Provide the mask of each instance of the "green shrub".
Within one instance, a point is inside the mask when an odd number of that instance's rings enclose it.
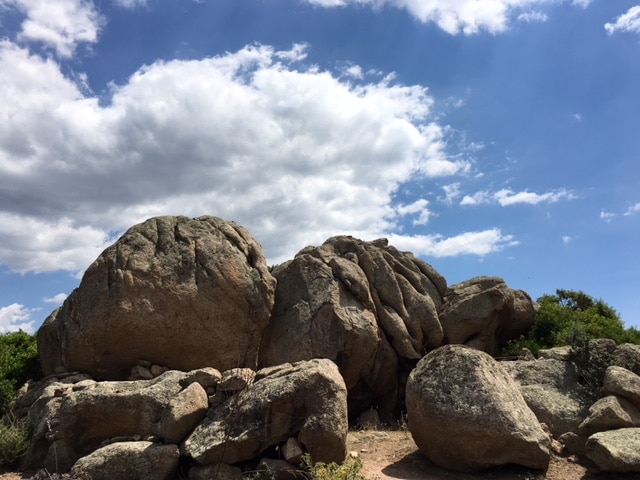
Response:
[[[309,480],[365,480],[360,472],[363,466],[362,461],[359,457],[357,458],[348,457],[342,465],[334,462],[330,463],[317,462],[313,463],[309,455],[303,456],[303,465],[297,474],[297,478]],[[276,477],[276,473],[268,471],[253,472],[248,478],[250,480],[272,480]]]
[[[39,362],[36,337],[23,331],[0,334],[0,417],[6,414],[10,408],[18,388],[30,379],[37,380],[42,377]]]
[[[30,437],[30,430],[28,418],[18,419],[10,415],[6,415],[0,422],[0,466],[12,467],[16,465],[21,456],[26,452],[29,445]]]
[[[601,300],[597,300],[581,291],[576,291],[557,289],[555,295],[544,295],[537,300],[540,307],[532,326],[526,334],[504,346],[499,355],[502,356],[519,354],[522,348],[527,348],[537,355],[539,350],[571,344],[577,332],[589,339],[604,338],[612,339],[617,343],[633,343],[640,344],[640,331],[635,328],[626,328],[615,310]]]
[[[594,347],[586,333],[577,330],[570,341],[571,351],[570,349],[569,360],[575,364],[580,378],[580,382],[584,393],[593,398],[594,400],[600,397],[601,391],[606,370],[613,363],[613,357],[610,353],[603,349]]]

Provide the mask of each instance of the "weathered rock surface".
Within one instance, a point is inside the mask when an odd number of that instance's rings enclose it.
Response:
[[[592,401],[583,392],[579,380],[579,375],[574,365],[569,362],[551,358],[532,361],[517,361],[500,363],[503,367],[516,381],[525,400],[540,422],[546,424],[556,439],[567,432],[575,432],[583,420]]]
[[[296,437],[309,453],[313,461],[332,462],[342,462],[346,456],[347,418],[347,394],[346,387],[336,365],[328,359],[316,359],[289,365],[282,365],[264,372],[258,372],[255,382],[233,396],[212,411],[184,442],[181,447],[182,454],[191,457],[201,464],[220,462],[230,464],[255,458],[267,448],[284,442],[290,437]]]
[[[173,480],[177,471],[179,456],[179,448],[175,445],[166,445],[143,441],[137,442],[121,442],[107,445],[80,459],[72,466],[71,473],[72,478],[98,480]]]
[[[613,365],[625,368],[637,374],[640,372],[640,345],[626,343],[618,346],[613,353]]]
[[[446,280],[430,266],[409,253],[402,253],[387,244],[385,238],[368,243],[351,237],[342,236],[328,239],[322,246],[305,248],[291,261],[277,268],[274,274],[278,280],[275,305],[270,324],[263,338],[260,363],[263,367],[314,358],[329,358],[337,364],[348,388],[350,409],[356,414],[376,400],[383,404],[386,397],[392,404],[409,371],[425,352],[442,345],[443,333],[437,316],[446,287]]]
[[[98,449],[104,442],[119,438],[156,438],[168,442],[176,442],[183,438],[205,417],[207,408],[206,393],[199,383],[189,383],[190,379],[197,377],[195,372],[186,373],[174,371],[169,371],[156,379],[126,382],[82,382],[75,384],[54,382],[47,385],[30,409],[30,417],[34,430],[25,468],[45,468],[51,472],[65,472],[79,459]]]
[[[597,465],[600,470],[621,473],[636,472],[640,472],[640,428],[626,428],[596,433],[587,440],[585,447],[586,455]]]
[[[433,463],[447,469],[459,471],[474,471],[511,463],[542,469],[548,466],[550,440],[527,405],[512,377],[488,354],[466,346],[448,345],[431,352],[420,361],[408,379],[406,397],[409,428],[418,447]]]
[[[496,277],[478,277],[452,286],[447,289],[439,316],[443,331],[445,344],[465,344],[492,354],[496,352],[498,346],[526,332],[535,319],[536,305],[525,291],[509,289],[503,279]]]
[[[600,399],[593,404],[589,409],[589,414],[579,426],[580,430],[587,433],[593,433],[622,428],[640,427],[640,410],[630,402],[624,398],[611,395]]]
[[[603,392],[607,394],[620,396],[627,399],[637,407],[640,408],[640,377],[632,372],[624,368],[616,366],[611,366],[606,370],[603,385]]]
[[[244,228],[216,217],[156,217],[131,228],[113,245],[105,250],[87,270],[80,285],[45,322],[38,334],[38,343],[43,371],[47,375],[60,370],[76,370],[88,373],[99,379],[126,379],[131,368],[139,358],[174,369],[187,371],[206,366],[224,370],[236,367],[256,367],[259,344],[274,302],[275,280],[268,271],[262,248]]]

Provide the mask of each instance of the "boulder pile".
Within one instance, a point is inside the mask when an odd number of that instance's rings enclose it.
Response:
[[[640,353],[630,346],[608,346],[620,365],[607,370],[603,398],[595,402],[581,392],[579,373],[562,350],[548,351],[539,359],[497,363],[491,356],[500,346],[526,332],[534,320],[537,306],[524,291],[511,289],[500,277],[478,277],[452,286],[430,265],[408,252],[400,252],[383,239],[367,242],[347,236],[332,237],[319,247],[306,247],[291,260],[270,270],[260,245],[242,226],[214,217],[155,217],[130,229],[90,265],[80,285],[44,323],[37,337],[45,380],[22,387],[15,412],[30,419],[34,434],[22,467],[95,479],[240,479],[243,469],[298,469],[305,454],[313,462],[341,462],[345,459],[348,422],[374,409],[385,422],[407,411],[410,429],[420,450],[434,463],[448,469],[471,471],[512,463],[544,470],[552,450],[562,448],[588,457],[605,471],[640,471],[640,378],[624,367],[640,361]]]

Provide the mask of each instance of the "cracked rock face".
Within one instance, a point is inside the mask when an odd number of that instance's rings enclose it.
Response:
[[[183,217],[155,217],[131,228],[113,245],[105,250],[87,270],[80,285],[45,322],[37,337],[45,376],[59,370],[87,372],[99,379],[122,379],[125,371],[141,358],[177,370],[191,370],[209,365],[224,371],[236,367],[256,368],[260,338],[267,325],[274,300],[275,279],[269,274],[262,248],[243,227],[216,217],[207,216],[194,219]]]
[[[278,280],[275,305],[270,324],[263,338],[260,361],[262,367],[322,357],[332,359],[338,366],[348,388],[350,413],[356,413],[374,403],[381,408],[393,408],[396,397],[403,391],[402,379],[426,352],[443,344],[443,331],[437,316],[446,288],[446,280],[429,265],[409,253],[403,253],[388,245],[385,239],[367,242],[346,236],[329,238],[322,246],[303,249],[292,261],[278,267],[274,274]]]

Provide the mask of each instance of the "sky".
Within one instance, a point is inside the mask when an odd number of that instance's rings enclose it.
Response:
[[[580,290],[613,306],[627,326],[640,327],[640,279],[640,1],[634,0],[112,0],[0,0],[0,333],[22,329],[33,333],[78,284],[85,269],[130,226],[156,215],[217,216],[244,225],[261,244],[271,265],[283,262],[308,245],[319,245],[332,235],[347,234],[367,241],[385,236],[397,249],[413,252],[435,267],[451,285],[481,275],[497,276],[535,298],[561,289]]]

